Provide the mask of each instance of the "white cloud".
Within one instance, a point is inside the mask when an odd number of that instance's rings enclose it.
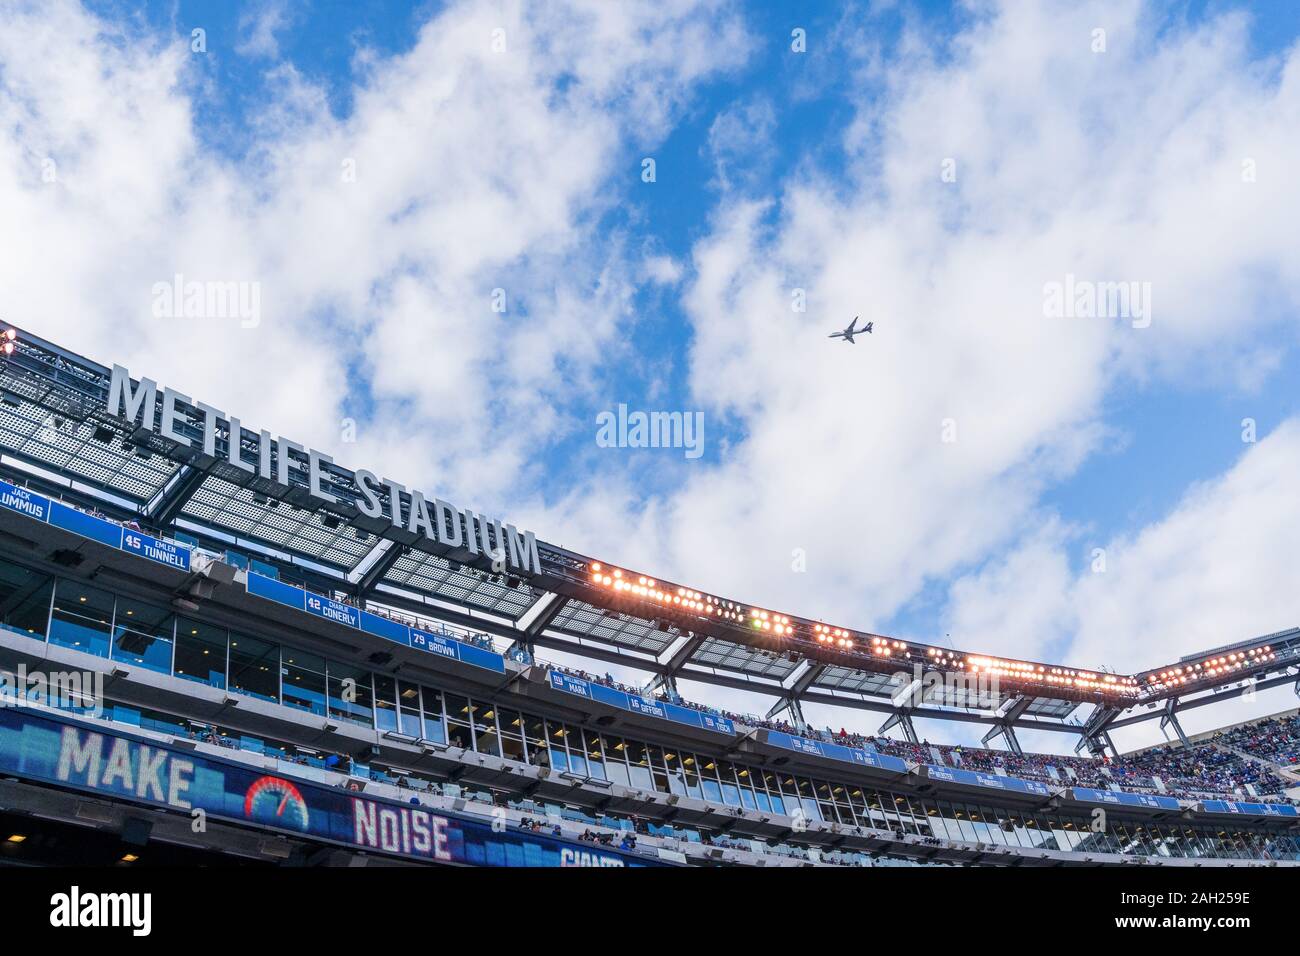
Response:
[[[1300,625],[1294,598],[1294,549],[1300,530],[1300,498],[1296,494],[1294,477],[1300,467],[1300,419],[1290,419],[1245,451],[1238,463],[1224,475],[1191,489],[1167,516],[1135,533],[1104,542],[1104,570],[1094,570],[1090,561],[1079,574],[1069,572],[1068,550],[1077,544],[1056,525],[1034,534],[992,567],[953,584],[949,619],[962,644],[1028,657],[1054,637],[1070,636],[1058,660],[1092,669],[1104,663],[1126,674],[1173,662],[1187,654],[1226,645]],[[1188,713],[1186,730],[1193,732],[1295,705],[1286,688],[1251,702],[1223,703]],[[1130,746],[1162,739],[1154,722],[1121,735]]]
[[[775,145],[772,140],[777,124],[777,117],[772,103],[767,97],[756,97],[735,105],[719,113],[714,119],[708,131],[706,149],[714,164],[717,185],[722,188],[755,188],[766,184],[763,179],[775,154]]]
[[[266,102],[253,120],[253,140],[230,159],[200,142],[196,102],[190,91],[201,78],[186,36],[162,37],[107,22],[66,1],[49,5],[1,4],[0,203],[24,229],[6,234],[0,258],[0,310],[20,325],[93,356],[112,358],[266,427],[488,510],[502,509],[529,482],[528,453],[555,434],[605,358],[611,338],[634,320],[629,303],[634,284],[620,237],[596,232],[630,148],[662,139],[700,81],[742,63],[751,43],[727,3],[674,0],[641,10],[585,0],[541,6],[468,0],[450,4],[426,23],[409,52],[391,58],[360,50],[353,111],[342,119],[331,114],[324,92],[285,63],[268,68]],[[153,319],[150,289],[178,273],[190,280],[259,282],[263,317],[257,329],[239,329],[236,322]],[[278,22],[273,16],[248,25],[255,51],[270,56]],[[339,421],[357,418],[357,448],[341,448]],[[57,161],[58,182],[41,182],[42,158]],[[496,288],[504,289],[507,313],[490,309]]]
[[[277,34],[287,29],[292,20],[287,4],[281,0],[271,0],[241,15],[239,25],[241,40],[236,46],[236,52],[244,56],[273,59],[279,57],[279,42]]]

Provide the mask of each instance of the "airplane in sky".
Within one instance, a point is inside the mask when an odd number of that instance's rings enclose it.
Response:
[[[851,344],[855,344],[853,336],[864,333],[872,333],[874,322],[868,322],[862,329],[854,329],[859,316],[855,316],[849,327],[840,332],[832,333],[827,337],[834,338],[840,338]]]

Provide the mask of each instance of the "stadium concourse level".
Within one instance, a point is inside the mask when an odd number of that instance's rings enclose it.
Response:
[[[1283,790],[1300,787],[1300,778],[1283,779],[1270,764],[1288,766],[1300,763],[1300,717],[1290,714],[1216,733],[1214,741],[1185,746],[1175,743],[1117,757],[1092,758],[1030,753],[1020,754],[969,747],[901,741],[890,738],[803,726],[715,708],[683,698],[668,688],[659,696],[680,706],[729,719],[738,724],[772,730],[899,757],[920,765],[931,763],[1055,784],[1070,784],[1101,789],[1116,785],[1130,791],[1168,794],[1186,798],[1208,797],[1282,799]],[[458,640],[489,650],[497,649],[489,635],[449,626],[372,603],[365,609],[401,623],[447,634]],[[644,689],[619,682],[610,674],[596,675],[579,669],[547,664],[549,668],[640,697]],[[321,595],[343,603],[353,603],[345,592]],[[95,508],[81,508],[86,513],[104,520],[116,520]],[[140,530],[135,521],[115,522],[134,530]],[[516,655],[522,662],[533,662],[533,655]]]
[[[993,774],[1055,786],[1072,786],[1174,796],[1186,799],[1232,799],[1298,803],[1284,794],[1289,789],[1300,795],[1300,766],[1284,777],[1300,758],[1300,716],[1293,712],[1213,733],[1186,745],[1178,741],[1126,755],[1087,757],[1001,751],[866,735],[732,712],[685,699],[669,686],[654,695],[646,695],[644,689],[619,682],[610,674],[599,675],[551,663],[523,651],[511,655],[518,663],[537,665],[642,698],[665,700],[685,708],[729,720],[741,727],[772,730],[822,742],[898,757],[918,766],[929,764]],[[498,648],[490,635],[367,601],[364,610],[390,620],[493,652]],[[133,520],[122,521],[92,507],[76,506],[80,512],[139,532],[139,525]],[[356,605],[347,592],[335,591],[319,596],[341,604]],[[231,556],[196,549],[207,559],[223,563]]]
[[[738,724],[783,732],[821,741],[900,757],[916,765],[935,764],[1058,785],[1075,785],[1103,790],[1115,784],[1128,791],[1162,793],[1185,798],[1241,798],[1289,801],[1283,794],[1286,789],[1300,789],[1300,713],[1293,712],[1213,733],[1207,740],[1193,739],[1191,747],[1176,742],[1117,757],[1094,758],[1032,753],[1017,754],[971,747],[901,741],[895,739],[805,726],[800,728],[781,720],[769,720],[712,708],[686,700],[675,694],[664,694],[664,698],[683,706],[728,718]],[[635,695],[642,691],[614,680],[611,675],[598,676],[576,669],[550,665],[553,669]],[[1294,767],[1295,778],[1278,775]]]
[[[223,555],[191,548],[180,568],[165,554],[153,558],[131,551],[100,517],[60,512],[46,521],[0,509],[0,525],[23,533],[0,541],[0,665],[101,674],[111,679],[98,707],[74,700],[60,709],[135,734],[275,772],[281,780],[314,782],[381,797],[461,814],[504,808],[520,834],[536,834],[540,818],[548,838],[591,844],[592,852],[651,853],[662,860],[711,865],[874,865],[879,861],[1029,865],[1124,863],[1251,865],[1300,862],[1293,816],[1262,812],[1263,804],[1180,804],[1167,794],[1110,808],[1105,831],[1090,830],[1090,807],[1122,796],[1105,762],[1040,755],[1011,759],[1011,755],[798,729],[808,743],[846,741],[865,759],[847,761],[798,745],[796,758],[755,746],[786,725],[682,704],[682,713],[712,713],[716,719],[696,725],[633,709],[625,726],[554,684],[558,669],[487,653],[491,637],[368,602],[365,611],[390,628],[405,624],[475,651],[477,665],[443,653],[397,662],[347,620],[362,610],[328,606],[292,586],[240,570]],[[0,756],[17,776],[18,798],[48,818],[51,798],[21,788],[33,758],[68,769],[30,735],[0,733]],[[1294,753],[1294,717],[1227,732],[1215,754],[1258,740],[1279,758]],[[981,761],[1010,783],[1012,770],[1040,783],[1005,786],[941,776]],[[1254,797],[1242,760],[1217,767],[1220,779]],[[1145,766],[1164,769],[1163,750],[1144,754]],[[1072,783],[1106,783],[1106,792],[1080,793]],[[1148,779],[1135,775],[1124,782],[1141,787]]]
[[[1118,788],[1132,792],[1170,795],[1187,799],[1208,798],[1293,802],[1283,794],[1289,787],[1300,792],[1300,776],[1283,778],[1284,767],[1296,764],[1300,750],[1300,718],[1292,713],[1216,734],[1213,740],[1183,744],[1176,742],[1127,755],[1087,757],[1012,752],[903,740],[814,727],[728,711],[685,699],[669,686],[654,696],[692,710],[731,720],[737,725],[777,731],[820,741],[899,757],[919,766],[929,764],[996,774],[1058,786],[1079,786],[1097,789]],[[364,609],[388,619],[494,652],[497,648],[491,636],[368,601]],[[536,664],[642,698],[645,689],[618,682],[609,674],[599,675],[550,663],[528,653],[516,652],[512,657],[520,663]],[[140,526],[133,520],[121,521],[93,507],[77,506],[78,511],[138,532]],[[356,604],[346,592],[334,591],[320,596],[344,604]],[[211,560],[224,561],[230,556],[198,550]]]
[[[1174,823],[1118,823],[1111,834],[1090,833],[1082,820],[1069,821],[1049,813],[1017,812],[1006,814],[987,807],[936,801],[928,811],[925,802],[896,795],[854,793],[871,812],[872,823],[848,828],[802,836],[798,825],[786,831],[785,838],[754,838],[726,830],[737,822],[729,819],[719,828],[685,825],[644,816],[537,798],[521,793],[446,780],[376,762],[363,765],[348,754],[326,754],[285,741],[255,738],[216,725],[154,711],[110,704],[97,715],[99,720],[162,741],[188,741],[204,750],[276,771],[288,779],[298,775],[344,790],[399,801],[403,804],[485,818],[503,816],[513,830],[693,865],[718,866],[809,866],[864,867],[935,865],[1024,865],[1028,854],[1035,865],[1069,865],[1081,858],[1096,864],[1187,863],[1241,865],[1300,861],[1300,838],[1280,832],[1260,833],[1219,826],[1201,835]],[[846,846],[845,832],[870,845],[870,850]]]

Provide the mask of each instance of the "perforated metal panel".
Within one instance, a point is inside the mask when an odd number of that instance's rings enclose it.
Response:
[[[369,535],[359,538],[355,529],[342,525],[332,529],[324,526],[322,515],[299,509],[283,502],[272,508],[270,501],[254,502],[254,492],[209,475],[182,509],[182,514],[239,536],[264,542],[288,552],[308,556],[323,563],[349,569],[373,548],[376,539]]]
[[[135,450],[126,448],[120,435],[112,433],[106,442],[95,437],[97,425],[91,421],[76,421],[46,407],[24,400],[14,408],[17,393],[11,390],[12,378],[0,375],[0,385],[7,393],[0,405],[0,445],[22,457],[66,475],[110,490],[119,497],[145,501],[160,489],[179,466],[158,454],[137,454]]]
[[[530,587],[521,584],[513,587],[501,582],[499,576],[456,564],[446,559],[416,551],[412,551],[398,559],[383,581],[394,586],[422,592],[453,603],[481,609],[515,620],[530,607],[535,599]]]
[[[711,637],[705,640],[689,660],[691,665],[729,670],[779,681],[784,680],[798,665],[782,655]]]
[[[649,621],[629,615],[597,607],[572,598],[551,624],[552,630],[593,639],[658,656],[675,640],[675,636],[651,626]]]

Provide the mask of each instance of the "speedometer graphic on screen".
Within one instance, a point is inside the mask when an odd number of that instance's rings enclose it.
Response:
[[[263,824],[302,831],[308,831],[309,815],[307,806],[298,788],[290,781],[273,776],[263,776],[254,782],[246,793],[244,808],[246,818]]]

